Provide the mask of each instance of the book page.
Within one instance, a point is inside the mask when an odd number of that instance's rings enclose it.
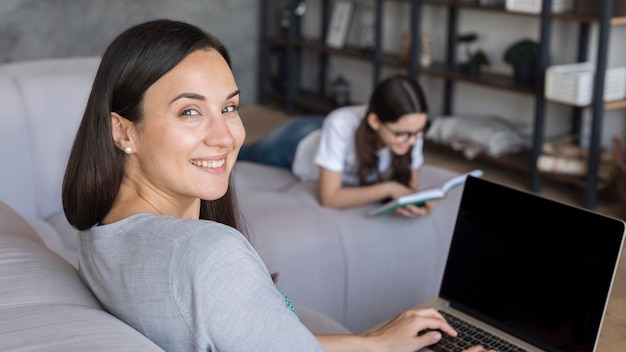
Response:
[[[436,188],[430,189],[425,189],[409,195],[402,196],[398,198],[398,203],[401,205],[412,204],[410,203],[416,204],[420,204],[427,200],[436,199],[444,197],[446,192],[442,189]]]
[[[483,175],[482,170],[477,169],[462,175],[457,176],[451,179],[444,183],[444,184],[441,188],[445,193],[449,192],[452,189],[463,184],[464,183],[467,176],[467,175],[471,175],[475,177],[479,177]]]
[[[423,205],[426,201],[443,199],[449,191],[454,188],[463,184],[469,174],[475,177],[481,177],[483,173],[481,169],[477,169],[472,171],[452,178],[444,183],[441,188],[427,188],[411,194],[399,197],[395,200],[390,201],[383,205],[373,209],[368,214],[370,217],[384,215],[392,213],[396,208],[410,204],[413,204],[419,206]]]

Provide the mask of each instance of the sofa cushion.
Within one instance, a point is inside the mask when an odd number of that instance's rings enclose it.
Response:
[[[297,304],[302,304],[327,315],[342,324],[347,314],[345,310],[347,295],[345,283],[346,263],[340,236],[333,219],[325,219],[320,206],[309,196],[314,190],[314,184],[298,183],[286,188],[293,192],[288,194],[269,190],[265,191],[243,191],[238,182],[237,189],[240,205],[248,230],[251,242],[262,258],[270,271],[278,273],[277,286]],[[289,169],[271,168],[277,171],[290,174]],[[247,168],[241,164],[239,171],[248,172]],[[251,166],[250,171],[256,170],[256,165],[245,163]]]
[[[279,273],[277,284],[295,303],[304,305],[326,315],[355,332],[364,331],[437,294],[462,192],[462,187],[455,188],[437,206],[431,214],[424,218],[412,219],[396,216],[368,218],[366,213],[378,204],[345,209],[334,209],[321,206],[317,196],[317,182],[299,182],[289,170],[246,161],[238,161],[233,173],[238,198],[253,244],[270,270]],[[424,164],[420,173],[420,183],[423,188],[439,184],[459,173]]]
[[[3,94],[0,98],[3,108],[0,114],[3,136],[8,136],[9,141],[3,140],[4,151],[0,153],[0,164],[4,165],[0,187],[0,198],[4,199],[22,216],[46,218],[62,210],[60,189],[67,160],[73,139],[84,110],[100,59],[96,57],[78,58],[50,59],[11,63],[0,65],[0,83]]]
[[[270,192],[281,191],[290,186],[298,182],[295,176],[287,169],[253,162],[243,161],[238,161],[233,172],[233,177],[237,192],[243,194],[247,192],[259,191]],[[243,172],[235,172],[240,168],[244,168]]]
[[[352,334],[349,330],[340,324],[323,314],[303,306],[295,304],[296,311],[301,322],[314,334]]]
[[[0,65],[0,104],[2,108],[0,112],[0,163],[2,170],[0,176],[0,198],[9,204],[14,210],[23,215],[37,215],[37,197],[34,189],[35,181],[34,177],[36,164],[30,159],[33,154],[30,133],[27,119],[24,110],[25,103],[14,79],[4,67],[4,65]]]
[[[56,213],[45,219],[54,229],[58,234],[64,248],[68,250],[76,252],[78,248],[78,230],[71,226],[68,221],[63,210]]]

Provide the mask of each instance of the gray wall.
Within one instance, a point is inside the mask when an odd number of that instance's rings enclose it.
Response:
[[[168,18],[192,23],[206,30],[221,39],[230,50],[235,76],[242,93],[240,102],[243,106],[255,103],[257,94],[258,42],[259,5],[257,1],[242,0],[3,0],[0,3],[0,62],[8,62],[49,58],[81,56],[101,56],[110,41],[117,35],[130,26],[156,18]]]

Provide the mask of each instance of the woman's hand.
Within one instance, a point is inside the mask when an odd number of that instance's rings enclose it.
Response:
[[[369,351],[394,352],[417,351],[424,347],[431,345],[439,341],[444,333],[451,336],[456,337],[457,333],[446,321],[444,317],[434,309],[430,308],[416,308],[405,311],[391,320],[375,330],[362,334],[368,341],[367,346],[371,348]],[[487,350],[479,346],[475,346],[465,351],[470,352],[480,352]],[[418,333],[427,329],[432,330],[418,336]]]
[[[453,336],[457,335],[456,331],[446,322],[445,318],[434,309],[426,308],[415,308],[403,312],[377,329],[364,334],[370,341],[370,346],[380,346],[380,348],[372,349],[378,351],[416,351],[424,347],[435,343],[442,338],[442,332]],[[418,333],[426,329],[435,330],[422,334],[418,337]]]

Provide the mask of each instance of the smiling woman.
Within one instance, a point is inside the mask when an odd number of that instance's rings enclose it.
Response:
[[[316,338],[299,322],[288,299],[277,290],[265,265],[244,235],[229,178],[246,132],[238,113],[239,90],[231,70],[228,52],[218,39],[189,24],[167,20],[156,20],[130,28],[115,39],[103,55],[70,156],[63,184],[63,204],[68,221],[80,231],[78,249],[81,276],[106,309],[169,351],[212,350],[250,350],[254,347],[264,350],[323,350]],[[252,327],[266,327],[251,336]],[[242,315],[250,325],[241,324]]]
[[[357,335],[314,335],[302,324],[289,298],[279,291],[263,261],[244,234],[230,176],[246,134],[238,113],[239,91],[231,70],[228,52],[218,39],[187,23],[156,19],[128,29],[114,40],[103,55],[68,162],[62,189],[64,210],[70,223],[79,230],[78,250],[80,275],[105,309],[130,325],[168,351],[342,351],[381,350],[414,351],[441,339],[441,331],[454,336],[455,332],[437,311],[426,309],[415,309],[404,312],[376,331]],[[420,336],[416,333],[427,328],[437,330]],[[414,122],[425,117],[412,116],[407,121]]]
[[[234,78],[224,57],[215,50],[198,50],[190,54],[153,84],[146,92],[143,104],[144,108],[142,117],[130,120],[115,112],[111,113],[112,132],[114,144],[120,149],[131,147],[134,152],[126,156],[125,175],[111,210],[101,221],[104,225],[124,219],[133,213],[144,212],[162,214],[169,214],[182,218],[197,218],[200,199],[215,200],[223,196],[228,189],[229,175],[245,136],[243,125],[237,111],[239,94]],[[210,84],[216,81],[221,84]]]

